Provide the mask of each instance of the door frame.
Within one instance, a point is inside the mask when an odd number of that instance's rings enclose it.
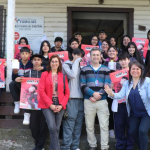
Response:
[[[73,12],[92,12],[90,13],[94,12],[95,14],[95,12],[102,13],[126,13],[127,15],[127,34],[131,37],[133,37],[134,33],[133,35],[134,27],[134,8],[112,8],[93,7],[94,8],[88,7],[67,7],[67,40],[68,42],[71,37],[72,39],[73,31],[73,27],[72,29],[73,25],[72,20]]]

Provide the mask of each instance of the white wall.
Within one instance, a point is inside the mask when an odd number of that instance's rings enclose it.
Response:
[[[47,36],[52,46],[53,45],[54,37],[54,32],[64,32],[64,41],[65,47],[67,44],[67,6],[74,7],[110,7],[116,8],[114,7],[121,8],[134,8],[134,36],[137,37],[146,38],[147,31],[150,29],[150,7],[149,0],[104,0],[104,4],[102,5],[101,5],[97,2],[100,0],[75,0],[77,1],[71,0],[25,0],[27,1],[20,0],[16,0],[16,16],[44,16],[45,24],[44,28],[44,32]],[[141,25],[146,26],[146,31],[143,32],[138,30],[138,25]],[[7,10],[7,0],[0,0],[0,5],[4,5]]]

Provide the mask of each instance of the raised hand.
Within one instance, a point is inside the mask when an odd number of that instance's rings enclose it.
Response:
[[[13,73],[16,74],[18,73],[18,69],[13,69]]]
[[[14,80],[17,82],[23,82],[23,77],[18,77]]]
[[[109,95],[109,96],[114,97],[114,95],[112,89],[108,87],[110,86],[106,85],[104,87],[105,92]]]

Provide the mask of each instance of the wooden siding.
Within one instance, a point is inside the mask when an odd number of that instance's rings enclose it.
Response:
[[[100,5],[97,0],[75,0],[77,1],[69,0],[40,0],[28,0],[24,1],[20,0],[16,0],[16,16],[44,16],[44,32],[47,36],[52,46],[53,45],[54,37],[54,32],[63,32],[64,34],[64,41],[65,47],[67,44],[67,6],[74,7],[96,7],[125,8],[134,8],[134,36],[137,37],[146,38],[147,34],[147,32],[150,28],[150,4],[149,0],[104,0],[104,4]],[[7,10],[7,0],[0,0],[0,4],[4,6]],[[139,31],[138,28],[139,25],[146,26],[146,31]]]

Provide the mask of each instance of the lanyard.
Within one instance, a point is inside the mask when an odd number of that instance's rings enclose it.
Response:
[[[94,71],[94,75],[96,80],[97,80],[98,77],[99,71],[101,67],[99,67],[97,71],[94,70],[94,68],[92,67],[92,64],[91,67],[93,70]],[[98,72],[96,73],[96,72]]]

